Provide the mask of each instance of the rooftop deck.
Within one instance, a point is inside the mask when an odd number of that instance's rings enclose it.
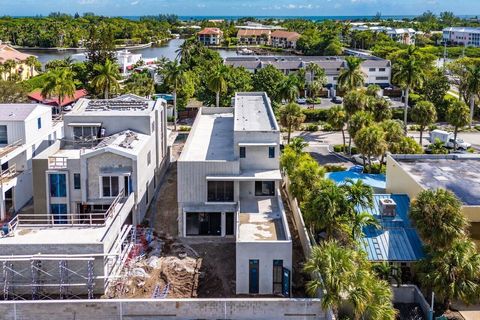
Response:
[[[287,240],[287,236],[285,233],[285,228],[282,217],[283,211],[279,208],[277,197],[272,197],[270,198],[249,198],[240,200],[239,228],[238,231],[238,241],[242,242],[257,241],[266,241]]]
[[[270,103],[266,93],[253,93],[237,93],[235,97],[234,106],[235,119],[234,130],[237,131],[279,131],[279,128],[274,116]]]

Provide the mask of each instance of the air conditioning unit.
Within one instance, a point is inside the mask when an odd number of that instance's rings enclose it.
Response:
[[[384,198],[379,200],[380,213],[382,216],[389,217],[395,217],[396,213],[396,209],[397,205],[393,199],[389,198]]]

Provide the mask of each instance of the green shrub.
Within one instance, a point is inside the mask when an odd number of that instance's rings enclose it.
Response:
[[[342,165],[338,165],[328,164],[323,166],[327,172],[331,172],[346,171],[346,167]]]
[[[328,110],[324,109],[303,109],[302,111],[303,113],[306,117],[305,121],[308,122],[312,122],[327,121],[328,115]]]
[[[191,129],[191,127],[187,126],[180,126],[178,131],[185,132],[189,132]]]
[[[470,146],[467,150],[468,153],[475,153],[475,149],[471,147]]]
[[[317,124],[309,124],[304,127],[305,132],[306,131],[313,132],[318,131],[319,127]]]
[[[330,124],[326,123],[324,125],[323,123],[322,130],[325,131],[334,131],[332,126]]]
[[[429,126],[428,129],[430,131],[432,131],[438,129],[438,126],[435,124],[433,124]]]
[[[422,96],[418,94],[412,93],[410,94],[409,95],[409,106],[413,107],[414,105],[415,107],[416,103],[422,100],[424,100]]]
[[[345,149],[347,153],[348,151],[348,145],[342,146],[344,145],[334,145],[333,147],[333,151],[336,152],[344,152]],[[358,151],[357,147],[353,146],[351,148],[351,154],[353,155],[358,153]]]
[[[167,122],[173,122],[174,121],[174,117],[172,116],[168,116],[167,118]]]
[[[404,109],[402,108],[392,108],[392,119],[399,120],[403,121],[404,119]],[[408,112],[407,114],[407,118],[410,123],[411,120],[411,112]]]
[[[364,168],[364,173],[378,174],[383,173],[381,174],[386,174],[386,166],[384,165],[376,164],[372,164],[372,166],[371,167],[367,166],[368,167]]]
[[[420,131],[420,126],[416,125],[411,125],[409,128],[410,131]]]

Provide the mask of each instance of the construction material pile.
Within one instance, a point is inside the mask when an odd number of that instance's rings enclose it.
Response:
[[[196,252],[189,246],[175,241],[171,239],[160,239],[150,228],[137,228],[138,238],[137,242],[130,252],[120,279],[110,286],[107,292],[107,298],[190,298],[197,297],[199,274],[202,260]]]

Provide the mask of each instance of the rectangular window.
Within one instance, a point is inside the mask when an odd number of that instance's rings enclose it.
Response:
[[[208,181],[207,185],[208,189],[207,202],[234,202],[234,181]]]
[[[131,191],[129,190],[131,190],[130,181],[130,177],[128,176],[124,176],[124,193],[125,197],[128,197]]]
[[[0,144],[8,144],[7,127],[6,125],[0,125]]]
[[[151,152],[150,150],[147,154],[147,165],[148,167],[151,163]]]
[[[255,259],[251,260],[249,260],[249,293],[252,294],[258,294],[259,292],[259,260]]]
[[[42,125],[41,118],[39,118],[41,117],[37,118],[37,128],[40,129],[41,129]]]
[[[148,206],[149,200],[149,185],[147,181],[146,186],[146,194],[145,192],[146,196],[146,203]]]
[[[256,181],[255,184],[255,196],[274,196],[275,194],[275,182],[273,181]]]
[[[67,193],[66,180],[66,174],[54,173],[56,174],[49,174],[49,184],[50,196],[53,197],[66,197]]]
[[[369,68],[370,73],[371,72],[375,72],[376,70],[376,68]]]
[[[385,72],[386,70],[386,68],[379,68],[380,73],[381,72]]]
[[[117,196],[119,192],[119,177],[117,176],[104,176],[101,178],[102,184],[102,197],[112,198]]]
[[[388,77],[376,77],[376,80],[388,80]]]
[[[76,190],[80,190],[81,188],[81,180],[80,173],[74,173],[73,177],[74,179],[74,189]]]
[[[205,213],[193,212],[186,212],[186,236],[221,236],[221,213],[217,212],[209,212]]]
[[[87,127],[82,126],[78,127],[74,127],[73,129],[74,135],[74,141],[90,140],[97,137],[99,132],[100,127],[93,127],[85,126]]]
[[[240,147],[240,158],[245,158],[246,156],[246,148],[244,147]]]
[[[269,158],[275,158],[275,147],[269,147]]]
[[[283,260],[273,260],[273,294],[282,294],[283,284]]]
[[[225,215],[225,224],[226,228],[225,233],[227,235],[234,235],[234,224],[235,226],[234,220],[234,216],[235,216],[234,212],[226,212]]]

